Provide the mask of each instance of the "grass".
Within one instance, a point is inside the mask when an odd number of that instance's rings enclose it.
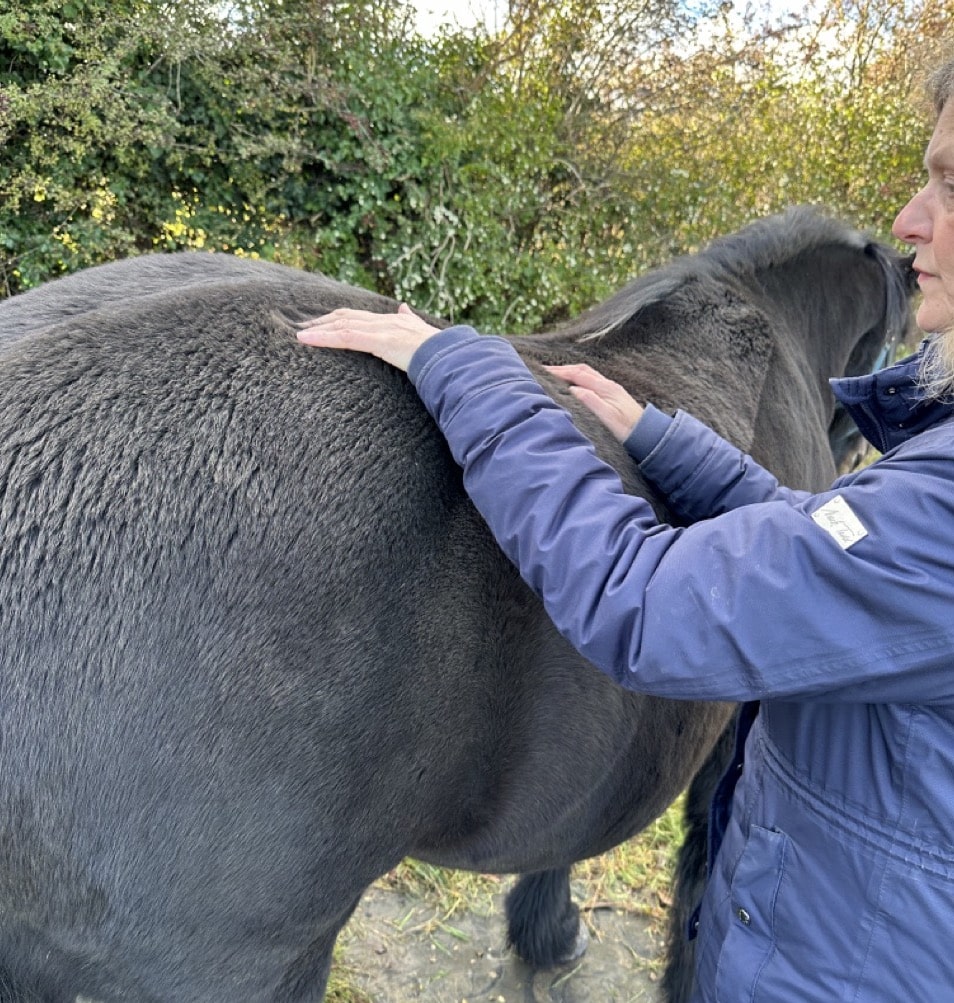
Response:
[[[662,816],[631,840],[598,857],[578,864],[574,869],[574,886],[580,884],[586,893],[577,900],[584,914],[590,910],[608,906],[618,910],[628,910],[647,917],[655,924],[662,924],[671,901],[671,880],[676,854],[683,838],[683,797],[680,797]]]
[[[683,836],[682,821],[683,798],[680,798],[657,820],[631,840],[598,857],[579,863],[574,867],[572,883],[573,895],[585,922],[599,909],[623,910],[647,918],[655,931],[662,931],[670,898],[671,877],[675,856]],[[495,898],[511,886],[514,877],[480,874],[446,869],[409,859],[377,881],[376,886],[400,893],[427,906],[429,918],[411,927],[398,927],[397,935],[420,931],[428,933],[438,931],[455,936],[454,917],[468,912],[492,917],[498,908]],[[374,1003],[355,985],[354,972],[349,970],[342,951],[336,948],[335,961],[328,990],[327,1003]]]
[[[344,961],[342,949],[336,945],[333,964],[328,984],[324,1003],[375,1003],[371,998],[354,984],[354,973]]]

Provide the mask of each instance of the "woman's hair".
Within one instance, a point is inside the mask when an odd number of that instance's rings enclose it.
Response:
[[[954,327],[936,334],[926,346],[919,368],[919,383],[927,396],[942,399],[954,399]],[[933,105],[936,117],[940,117],[947,103],[954,95],[954,59],[950,59],[941,65],[927,81],[928,95]]]
[[[950,59],[939,67],[929,78],[927,82],[928,95],[933,105],[936,116],[940,116],[947,102],[954,93],[954,59]]]
[[[948,401],[954,401],[954,328],[938,333],[927,342],[918,369],[918,383],[926,397]]]

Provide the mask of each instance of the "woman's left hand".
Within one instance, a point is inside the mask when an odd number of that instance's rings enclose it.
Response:
[[[297,335],[298,340],[305,344],[318,347],[346,349],[373,355],[406,372],[416,349],[440,330],[421,319],[405,304],[401,304],[396,314],[384,314],[352,309],[342,308],[305,323]]]
[[[558,366],[545,366],[548,372],[569,384],[569,391],[601,421],[619,442],[625,442],[631,432],[642,416],[645,409],[621,385],[609,379],[585,363]]]

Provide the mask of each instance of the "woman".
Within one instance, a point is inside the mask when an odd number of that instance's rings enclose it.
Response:
[[[945,939],[954,926],[954,404],[954,101],[953,62],[935,78],[936,126],[926,155],[927,184],[898,215],[893,233],[913,245],[923,298],[917,322],[935,335],[914,358],[872,376],[835,381],[836,392],[884,456],[817,495],[784,489],[766,471],[687,415],[665,416],[585,366],[557,367],[554,371],[627,447],[641,468],[692,524],[687,530],[658,525],[647,503],[624,494],[615,473],[601,463],[565,411],[550,401],[507,343],[459,326],[439,333],[403,307],[396,317],[343,310],[312,322],[298,335],[305,344],[369,352],[407,371],[464,470],[465,485],[501,545],[542,599],[557,626],[582,653],[626,687],[671,698],[762,701],[746,743],[745,765],[702,906],[698,935],[696,994],[697,1001],[932,1001],[954,998],[954,956]]]

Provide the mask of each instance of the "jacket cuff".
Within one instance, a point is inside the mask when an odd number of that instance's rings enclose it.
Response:
[[[638,462],[644,460],[656,447],[672,423],[674,418],[657,409],[652,403],[647,403],[642,416],[624,442],[624,446],[629,454]]]
[[[456,325],[448,328],[427,339],[413,354],[408,367],[407,374],[412,384],[417,388],[423,371],[433,359],[460,344],[481,337],[475,329],[466,325]]]

